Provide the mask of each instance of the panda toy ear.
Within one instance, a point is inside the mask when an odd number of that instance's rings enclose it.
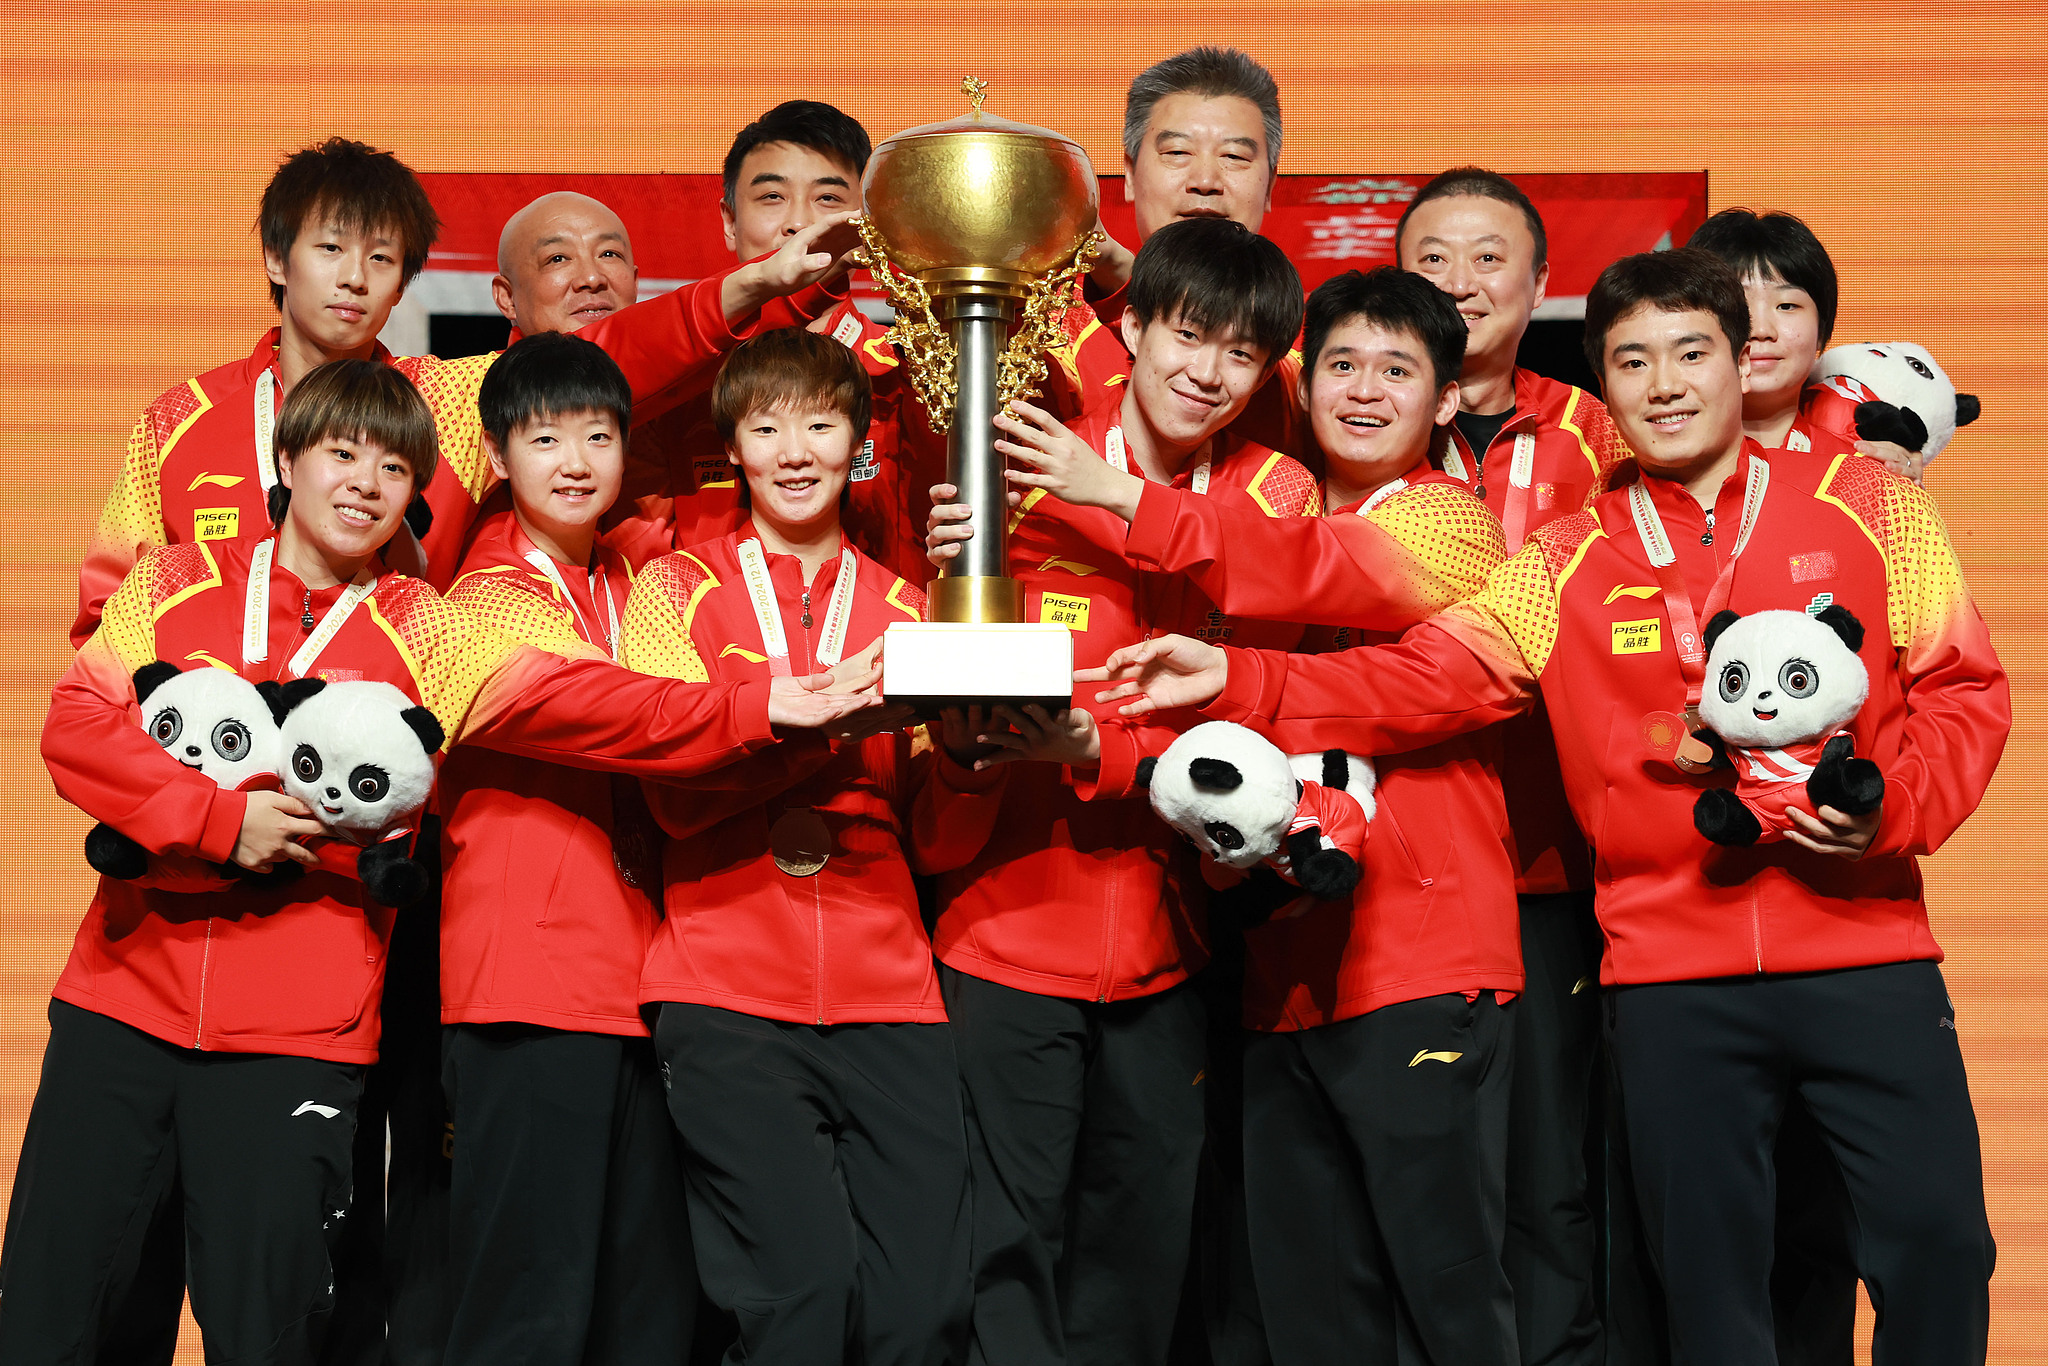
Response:
[[[1852,654],[1859,652],[1865,637],[1865,628],[1849,609],[1838,603],[1825,608],[1815,615],[1816,620],[1832,629],[1842,640]]]
[[[1958,427],[1968,425],[1981,417],[1981,403],[1976,395],[1959,393],[1956,397],[1956,409],[1955,422]]]
[[[400,716],[419,738],[426,753],[431,754],[439,750],[445,742],[445,732],[431,711],[422,705],[406,708]]]
[[[1148,755],[1140,759],[1136,766],[1134,776],[1137,786],[1149,789],[1159,761],[1157,756]]]
[[[1719,636],[1729,627],[1740,619],[1740,614],[1730,609],[1724,609],[1713,617],[1706,626],[1703,639],[1704,647],[1710,653]]]
[[[150,694],[169,680],[178,676],[181,671],[176,665],[165,661],[159,660],[143,666],[133,674],[133,683],[138,704],[144,702]]]
[[[267,680],[258,684],[258,690],[270,707],[274,722],[281,725],[288,714],[304,701],[324,690],[327,685],[324,679],[310,677],[290,681],[282,684]]]
[[[1349,785],[1349,762],[1347,752],[1339,747],[1324,750],[1321,758],[1322,786],[1338,791],[1346,791]]]

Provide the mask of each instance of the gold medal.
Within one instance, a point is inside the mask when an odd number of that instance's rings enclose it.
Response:
[[[778,868],[789,876],[802,877],[814,876],[827,864],[832,852],[831,834],[823,818],[814,809],[798,808],[785,811],[772,826],[769,836],[772,856]]]

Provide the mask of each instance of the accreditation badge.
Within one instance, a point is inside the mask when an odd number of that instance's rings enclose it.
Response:
[[[807,877],[817,874],[828,862],[832,852],[832,838],[823,817],[813,809],[801,808],[784,811],[771,828],[769,838],[773,859],[780,870],[793,877]]]

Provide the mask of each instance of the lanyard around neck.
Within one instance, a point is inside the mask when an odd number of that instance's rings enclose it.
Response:
[[[254,398],[253,428],[256,463],[260,481],[266,496],[279,482],[274,445],[278,382],[274,364],[261,375],[253,386]]]
[[[1120,425],[1110,428],[1106,437],[1104,457],[1105,461],[1120,472],[1130,473],[1130,461],[1124,436]],[[1211,459],[1206,450],[1190,473],[1190,488],[1196,495],[1205,495],[1209,488],[1211,476]]]
[[[591,626],[584,619],[580,609],[552,557],[536,548],[525,553],[524,559],[547,578],[569,607],[585,640],[593,643]],[[608,655],[617,662],[620,625],[616,602],[609,590],[607,573],[601,565],[590,572],[589,585],[593,598],[602,600],[607,613],[607,631],[603,642]]]
[[[275,554],[276,539],[268,538],[258,543],[252,554],[245,598],[242,654],[245,665],[261,663],[268,659],[269,627],[269,586]],[[379,579],[366,567],[326,612],[302,647],[290,660],[285,671],[294,677],[307,677],[320,654],[345,625],[358,606],[375,592]]]
[[[1675,551],[1643,477],[1639,477],[1629,490],[1630,513],[1647,557],[1658,578],[1667,617],[1676,636],[1676,655],[1687,688],[1687,708],[1696,708],[1703,691],[1707,651]],[[1707,597],[1703,616],[1709,621],[1729,604],[1735,570],[1763,507],[1770,476],[1769,464],[1752,455],[1747,472],[1740,529]]]
[[[764,551],[758,539],[751,536],[738,544],[738,555],[751,606],[755,615],[773,676],[782,677],[792,673],[780,611]],[[842,547],[837,577],[816,654],[816,662],[828,668],[842,659],[857,574],[857,559],[850,544]]]

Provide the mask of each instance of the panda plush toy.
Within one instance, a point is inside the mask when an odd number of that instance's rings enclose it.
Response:
[[[1294,760],[1257,733],[1231,722],[1206,722],[1178,736],[1163,754],[1140,761],[1137,777],[1149,790],[1153,810],[1218,865],[1246,872],[1265,866],[1317,900],[1332,901],[1348,898],[1361,879],[1360,863],[1373,807],[1373,771],[1368,761],[1340,750]],[[1296,763],[1316,777],[1300,777]]]
[[[1773,610],[1741,615],[1725,610],[1711,619],[1704,634],[1709,653],[1699,713],[1702,720],[1722,742],[1739,779],[1733,789],[1717,787],[1701,793],[1694,806],[1694,824],[1702,836],[1717,844],[1739,846],[1783,840],[1791,824],[1788,810],[1830,806],[1852,816],[1876,809],[1884,797],[1884,777],[1874,761],[1854,756],[1854,741],[1845,728],[1868,698],[1868,673],[1858,654],[1865,630],[1848,608],[1830,604],[1816,612]]]
[[[278,729],[270,707],[256,685],[227,670],[206,666],[183,671],[170,662],[156,661],[137,670],[133,678],[143,728],[174,760],[211,778],[220,787],[239,791],[278,790]],[[127,836],[101,822],[89,831],[84,844],[88,864],[105,876],[125,880],[140,878],[149,868],[149,852]],[[223,864],[222,872],[243,881],[278,881],[297,875],[297,865],[282,864],[269,875]]]
[[[1982,411],[1977,396],[1960,393],[1930,353],[1916,343],[1853,343],[1832,348],[1818,356],[1809,381],[1822,389],[1809,406],[1813,416],[1829,429],[1854,432],[1864,440],[1891,442],[1922,454],[1922,464],[1930,463],[1946,447],[1958,427],[1974,422]]]
[[[424,867],[409,856],[412,838],[435,779],[434,759],[446,736],[431,712],[388,683],[369,681],[329,683],[316,677],[275,685],[267,693],[279,727],[280,772],[285,792],[303,801],[334,839],[359,848],[354,867],[368,895],[382,904],[399,908],[415,903],[429,891],[430,879]]]

